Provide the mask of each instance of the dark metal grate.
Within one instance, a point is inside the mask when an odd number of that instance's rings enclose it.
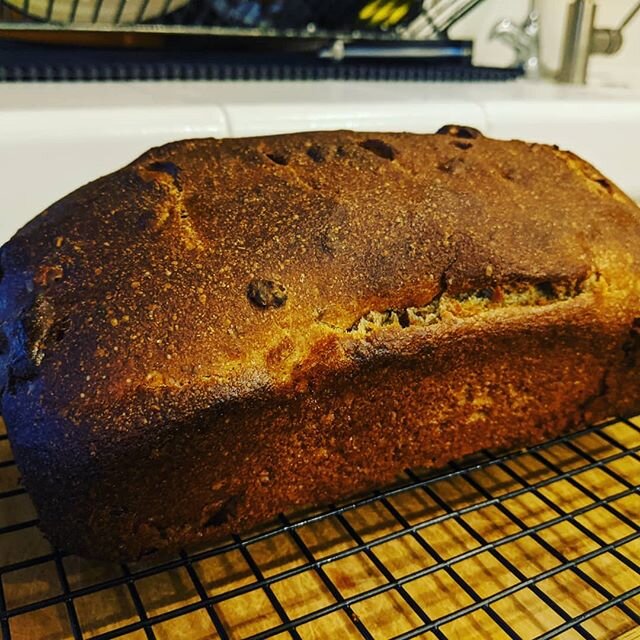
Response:
[[[195,638],[341,637],[370,638],[526,637],[555,638],[570,629],[576,638],[613,638],[640,624],[640,418],[613,420],[522,451],[499,453],[485,451],[433,474],[411,469],[393,486],[320,511],[281,515],[277,521],[243,538],[235,536],[216,548],[190,549],[165,562],[115,566],[92,563],[49,548],[39,532],[26,492],[19,486],[6,435],[0,436],[0,568],[0,627],[5,639],[35,638],[39,623],[51,638],[172,638],[180,624]]]
[[[348,61],[338,64],[325,60],[301,59],[294,56],[276,58],[263,55],[261,60],[254,60],[249,57],[213,56],[204,52],[197,54],[183,52],[170,57],[164,52],[137,52],[125,55],[94,50],[79,62],[75,50],[50,50],[45,58],[41,49],[5,48],[0,44],[0,82],[75,81],[152,81],[156,80],[273,81],[303,81],[307,82],[327,80],[362,81],[442,82],[447,81],[509,81],[522,75],[521,69],[478,67],[457,63],[424,64],[407,61],[382,61],[370,62]]]

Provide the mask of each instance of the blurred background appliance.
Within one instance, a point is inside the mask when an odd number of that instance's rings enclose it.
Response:
[[[482,1],[478,0],[56,0],[0,0],[0,80],[139,79],[289,79],[420,80],[507,80],[522,75],[523,64],[510,68],[472,65],[472,41],[449,38],[448,30]],[[86,47],[81,57],[77,55],[74,46]]]

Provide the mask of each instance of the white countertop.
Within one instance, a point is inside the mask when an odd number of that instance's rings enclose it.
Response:
[[[251,135],[302,130],[342,128],[430,132],[447,123],[469,124],[496,138],[518,138],[558,144],[587,158],[634,197],[640,197],[640,179],[637,156],[640,145],[640,87],[577,87],[522,80],[504,83],[472,83],[258,82],[217,82],[0,84],[0,242],[5,240],[32,216],[79,185],[125,164],[151,146],[186,137]]]

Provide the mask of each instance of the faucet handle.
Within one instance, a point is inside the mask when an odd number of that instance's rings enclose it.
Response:
[[[630,12],[623,20],[619,27],[615,29],[599,28],[593,28],[590,41],[590,53],[609,54],[617,53],[622,46],[623,42],[623,31],[628,24],[640,10],[640,2],[638,2]]]
[[[506,17],[496,23],[490,33],[490,39],[501,40],[513,48],[516,55],[515,64],[523,67],[527,76],[536,78],[540,75],[539,52],[539,13],[532,9],[522,24],[518,24],[510,18]]]

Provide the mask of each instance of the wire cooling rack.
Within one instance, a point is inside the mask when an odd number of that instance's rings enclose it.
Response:
[[[280,515],[278,520],[244,537],[235,536],[214,547],[192,549],[166,561],[115,565],[92,562],[52,549],[37,529],[36,515],[25,491],[20,486],[6,435],[0,435],[0,627],[6,640],[110,639],[301,638],[630,638],[640,621],[640,418],[613,420],[523,451],[500,453],[485,451],[437,472],[407,471],[393,486],[320,511]]]

